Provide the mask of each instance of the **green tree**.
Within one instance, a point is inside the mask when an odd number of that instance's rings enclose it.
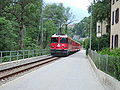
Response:
[[[43,27],[44,33],[43,44],[43,48],[47,48],[46,47],[48,48],[49,47],[51,38],[50,37],[54,34],[56,33],[57,29],[57,28],[53,21],[51,20],[47,20],[45,21],[44,22],[44,26]]]
[[[63,7],[63,4],[49,4],[51,5],[47,5],[45,8],[43,14],[44,12],[44,18],[49,20],[53,20],[55,24],[58,29],[56,32],[57,33],[61,33],[66,32],[67,34],[67,31],[64,31],[62,30],[66,30],[62,28],[65,26],[67,30],[67,26],[71,21],[72,17],[71,19],[72,15],[71,11],[70,13],[70,8],[66,7],[68,8]],[[70,19],[70,22],[69,21]]]
[[[0,18],[0,50],[11,50],[17,47],[13,47],[17,45],[16,41],[17,35],[15,34],[14,33],[15,28],[13,26],[15,23],[5,19],[6,18]]]
[[[98,38],[98,46],[99,44],[98,49],[99,50],[101,50],[105,48],[109,48],[110,46],[110,35],[108,34],[104,35],[102,37]]]
[[[23,41],[27,41],[25,39],[26,37],[31,38],[34,42],[35,40],[33,39],[36,39],[37,42],[37,37],[39,35],[35,35],[38,34],[39,30],[38,28],[39,26],[39,21],[40,15],[39,11],[40,13],[41,2],[32,0],[20,0],[16,1],[12,0],[12,2],[8,4],[12,4],[10,6],[6,6],[4,9],[4,13],[3,14],[6,18],[7,19],[13,21],[17,23],[17,26],[15,26],[17,30],[16,32],[18,35],[18,43],[19,47],[17,48],[22,49],[26,48],[25,42]],[[32,35],[29,34],[30,30],[33,30],[31,31],[35,33],[31,33],[34,34],[35,34],[32,38]],[[34,43],[35,45],[36,43],[36,42]]]

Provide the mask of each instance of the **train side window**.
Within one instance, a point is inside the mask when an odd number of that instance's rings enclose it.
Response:
[[[68,38],[60,38],[60,43],[68,43]]]
[[[58,43],[58,38],[51,38],[51,43]]]

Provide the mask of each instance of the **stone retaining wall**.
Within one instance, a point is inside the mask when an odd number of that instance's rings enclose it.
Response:
[[[94,71],[99,79],[101,83],[102,85],[103,83],[103,87],[104,86],[106,90],[120,90],[120,81],[119,81],[107,74],[98,69],[97,68],[94,63],[90,57],[91,56],[88,56],[89,60],[90,63]]]

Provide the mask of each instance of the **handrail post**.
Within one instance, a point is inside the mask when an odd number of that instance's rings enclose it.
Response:
[[[12,51],[10,51],[10,62],[12,58],[11,59],[12,55]]]
[[[24,50],[22,50],[23,54],[23,60],[24,58]]]
[[[43,53],[42,52],[43,50],[41,48],[41,56]]]
[[[2,51],[0,54],[0,63],[2,63]]]
[[[19,59],[18,56],[18,50],[17,53],[17,61]]]
[[[39,57],[41,54],[41,50],[39,48]]]
[[[30,49],[29,51],[28,49],[28,59],[29,57]]]
[[[101,57],[99,53],[99,56],[98,67],[100,70],[100,59]]]
[[[33,58],[34,56],[34,50],[32,50],[33,52]]]
[[[108,72],[108,55],[106,55],[106,72]]]

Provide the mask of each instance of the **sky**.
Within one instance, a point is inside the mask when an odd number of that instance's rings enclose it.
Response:
[[[75,14],[75,21],[78,22],[80,21],[85,17],[89,16],[88,11],[87,12],[88,7],[90,4],[90,2],[88,2],[92,0],[45,0],[43,1],[46,3],[64,3],[62,4],[66,7],[70,7],[71,8],[71,12],[72,12],[74,16]]]

